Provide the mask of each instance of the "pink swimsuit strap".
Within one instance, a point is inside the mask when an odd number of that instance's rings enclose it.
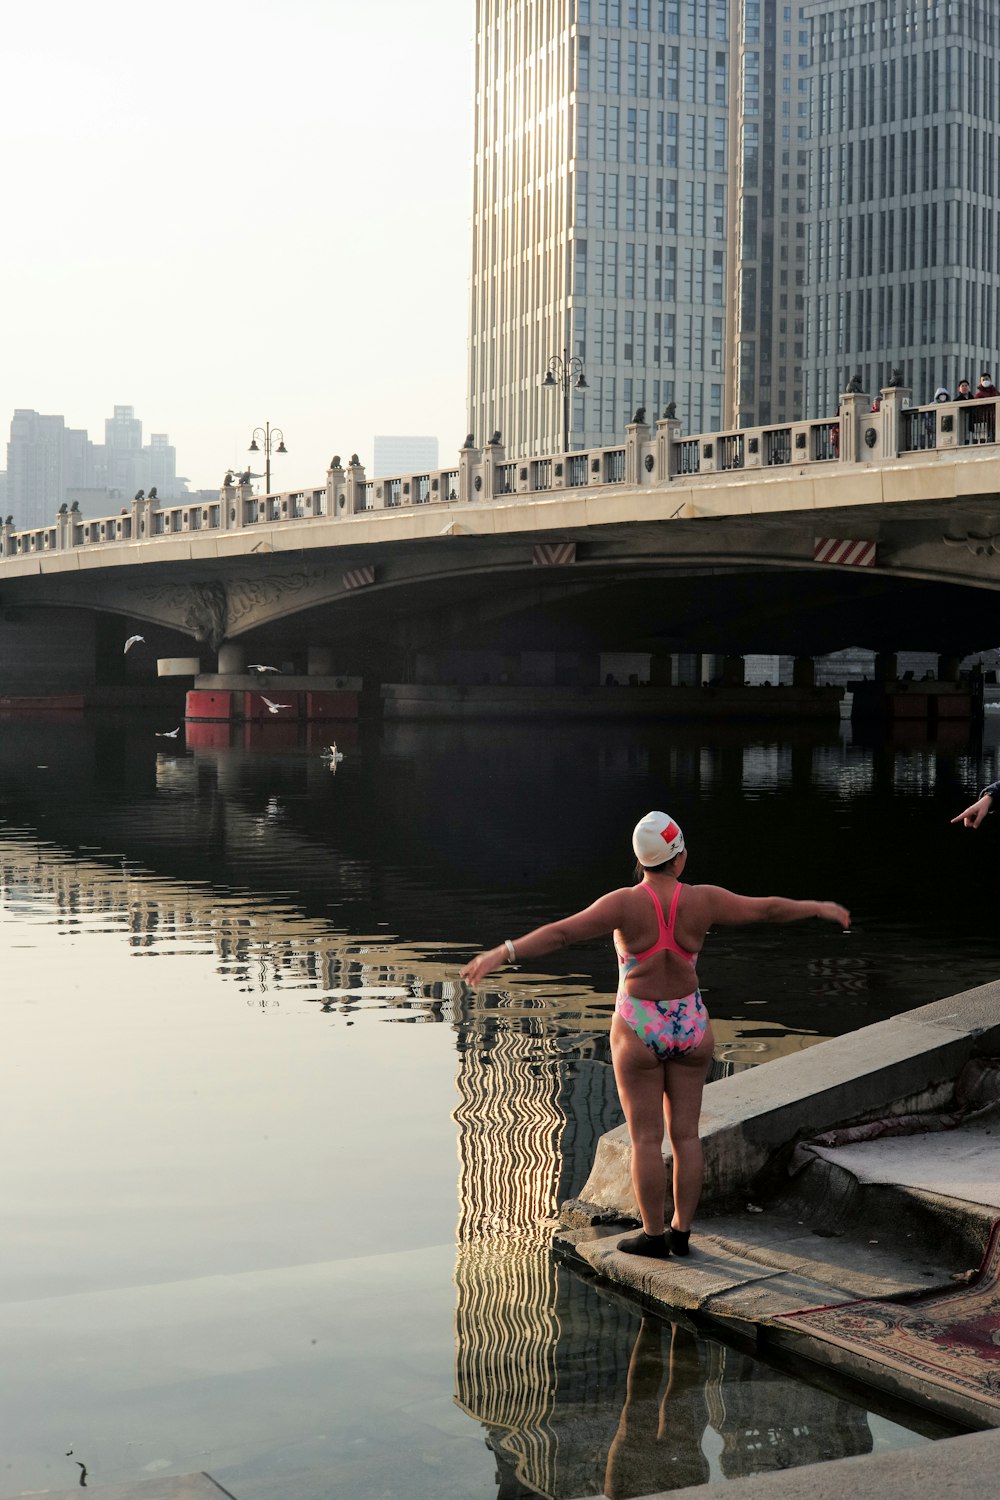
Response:
[[[647,883],[640,887],[646,891],[653,903],[657,916],[659,931],[657,940],[648,950],[634,955],[635,962],[640,962],[660,951],[669,950],[677,954],[689,963],[693,963],[699,954],[682,949],[676,940],[674,931],[681,886],[678,881],[671,901],[668,921],[664,920],[662,906],[656,892]]]

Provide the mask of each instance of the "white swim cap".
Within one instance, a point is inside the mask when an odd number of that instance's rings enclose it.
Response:
[[[640,865],[650,868],[660,865],[672,859],[685,849],[684,837],[677,823],[664,812],[652,811],[643,817],[635,827],[632,839],[633,849]]]

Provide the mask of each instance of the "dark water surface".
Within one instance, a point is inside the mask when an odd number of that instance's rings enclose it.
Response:
[[[3,949],[0,1199],[0,1497],[76,1484],[84,1461],[91,1486],[205,1469],[242,1500],[408,1497],[631,1495],[926,1440],[900,1413],[875,1413],[678,1323],[662,1323],[554,1264],[547,1245],[558,1204],[585,1182],[598,1135],[621,1120],[606,1053],[615,970],[609,942],[559,955],[543,975],[511,970],[473,996],[456,983],[458,966],[477,948],[577,907],[631,876],[629,829],[649,807],[666,807],[683,825],[691,852],[687,876],[749,892],[837,898],[855,913],[850,935],[813,923],[712,936],[700,966],[724,1061],[756,1063],[994,978],[999,818],[973,835],[948,821],[998,768],[992,716],[984,743],[852,744],[849,730],[510,724],[388,726],[345,742],[337,774],[279,724],[227,746],[161,740],[143,721],[0,722],[0,933]]]

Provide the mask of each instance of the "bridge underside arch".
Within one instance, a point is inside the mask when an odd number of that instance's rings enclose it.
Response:
[[[455,535],[361,546],[136,564],[124,554],[118,565],[4,579],[0,609],[30,607],[35,617],[60,606],[110,619],[107,636],[139,626],[162,632],[164,654],[200,654],[207,672],[222,641],[244,641],[250,654],[303,662],[309,645],[329,646],[338,671],[390,673],[415,652],[464,649],[823,654],[846,646],[937,651],[960,655],[995,645],[1000,564],[981,522],[949,512],[947,535],[940,521],[914,520],[910,510],[904,535],[882,520],[877,567],[829,567],[812,562],[812,534],[818,524],[860,528],[857,518],[765,517],[719,522],[636,523],[583,528],[572,539],[563,534]],[[565,566],[536,566],[537,541],[562,542],[573,539],[576,557]]]

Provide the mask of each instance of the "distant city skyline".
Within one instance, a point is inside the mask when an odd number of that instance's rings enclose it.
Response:
[[[5,18],[5,82],[0,101],[5,228],[0,258],[6,288],[0,426],[5,436],[15,409],[66,414],[67,423],[96,435],[122,395],[176,446],[178,467],[195,489],[217,487],[227,467],[246,467],[252,430],[267,420],[283,429],[288,453],[273,464],[272,484],[284,488],[318,483],[334,453],[358,452],[370,464],[375,432],[433,432],[444,454],[457,453],[465,437],[474,0],[441,0],[429,10],[390,0],[364,10],[345,0],[290,0],[279,15],[255,0],[235,11],[218,0],[178,0],[166,22],[121,0],[97,0],[86,12],[63,0],[40,11],[19,8]]]

